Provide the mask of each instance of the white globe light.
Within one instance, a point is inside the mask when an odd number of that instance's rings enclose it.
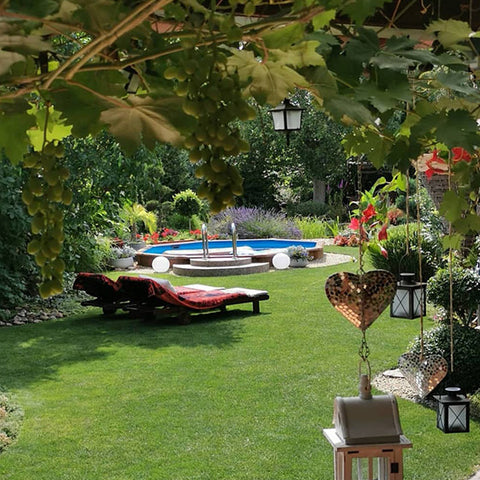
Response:
[[[279,253],[275,254],[272,260],[273,265],[276,269],[280,269],[280,270],[288,268],[290,264],[290,258],[287,254],[283,253]]]
[[[170,265],[168,258],[162,256],[158,256],[153,260],[152,265],[152,267],[155,272],[160,273],[164,273],[169,271]]]

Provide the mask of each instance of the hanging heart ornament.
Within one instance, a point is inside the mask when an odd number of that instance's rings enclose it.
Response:
[[[357,328],[364,330],[369,327],[390,304],[396,292],[396,280],[395,275],[388,271],[384,270],[373,270],[360,275],[347,272],[340,272],[332,275],[326,280],[325,289],[327,297],[334,308],[338,311]]]
[[[422,398],[427,396],[441,381],[446,376],[448,369],[448,362],[440,355],[430,355],[421,359],[418,355],[411,353],[405,353],[399,357],[398,367],[405,378],[412,387]]]

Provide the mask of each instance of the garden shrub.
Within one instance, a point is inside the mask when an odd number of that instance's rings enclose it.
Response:
[[[176,212],[186,217],[192,217],[192,216],[200,213],[202,205],[200,198],[192,190],[188,189],[174,195],[173,200],[173,206]]]
[[[388,239],[381,242],[388,254],[388,257],[384,257],[380,252],[374,251],[369,251],[369,256],[374,267],[378,269],[383,269],[393,272],[399,279],[399,273],[404,272],[415,273],[417,281],[419,277],[418,233],[417,225],[411,224],[409,227],[409,253],[407,256],[407,229],[406,225],[400,225],[392,227],[388,229]],[[437,269],[442,266],[443,262],[442,255],[443,253],[441,244],[439,240],[427,230],[423,229],[421,233],[422,280],[425,281],[434,275]]]
[[[236,207],[238,208],[230,208],[212,217],[209,223],[209,233],[214,233],[223,236],[229,235],[231,223],[235,223],[239,238],[285,238],[296,239],[301,238],[301,233],[292,220],[287,219],[283,213],[276,212],[272,210],[265,210],[258,208]]]
[[[168,218],[168,227],[172,229],[179,230],[188,230],[186,231],[200,229],[202,224],[202,220],[200,219],[198,215],[194,215],[190,218],[187,217],[178,213],[172,213]]]
[[[466,269],[455,265],[452,269],[452,281],[453,303],[452,301],[453,315],[455,320],[466,326],[470,325],[475,317],[477,309],[480,304],[480,275],[471,269]],[[435,275],[428,280],[427,285],[427,300],[435,306],[443,308],[448,313],[450,309],[450,273],[448,267],[437,271]]]
[[[15,441],[19,433],[23,420],[24,415],[23,411],[9,395],[0,386],[0,453],[8,447]]]
[[[330,208],[328,204],[322,202],[310,200],[305,202],[295,203],[291,203],[286,205],[286,209],[288,216],[295,216],[297,215],[306,217],[310,216],[319,217],[325,216],[330,213]]]
[[[328,238],[336,236],[338,234],[340,227],[338,221],[332,220],[325,220],[309,217],[294,217],[294,223],[301,232],[303,239],[309,239]]]
[[[435,354],[441,355],[449,364],[449,370],[446,376],[442,381],[440,385],[440,389],[446,386],[460,386],[467,393],[472,393],[476,391],[480,388],[480,370],[478,366],[480,363],[480,330],[454,323],[453,328],[454,350],[453,373],[450,364],[450,325],[445,324],[441,324],[428,331],[424,332],[424,347],[423,352],[425,357]],[[420,337],[417,337],[412,343],[409,351],[418,355],[420,354]]]
[[[36,292],[36,281],[38,277],[38,272],[32,257],[26,253],[26,247],[30,237],[30,218],[23,205],[21,198],[21,189],[25,174],[20,167],[12,165],[8,159],[0,156],[0,228],[2,232],[2,240],[0,244],[0,309],[8,309],[21,303],[26,294]],[[5,312],[7,317],[10,312]]]
[[[480,389],[474,393],[470,396],[471,408],[470,413],[472,418],[476,419],[477,421],[480,420]]]

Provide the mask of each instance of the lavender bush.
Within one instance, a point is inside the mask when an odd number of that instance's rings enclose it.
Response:
[[[230,208],[212,217],[209,223],[209,233],[227,237],[231,233],[230,228],[232,222],[235,223],[239,238],[285,238],[296,239],[301,238],[301,231],[295,226],[294,222],[286,218],[284,214],[270,210],[265,210],[255,207],[251,208],[243,207],[238,207],[234,208]]]

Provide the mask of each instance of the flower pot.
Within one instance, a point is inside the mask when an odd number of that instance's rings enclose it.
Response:
[[[146,245],[147,244],[143,241],[136,241],[134,242],[128,242],[128,244],[127,245],[137,251],[145,247]]]
[[[114,268],[125,269],[133,266],[134,264],[134,258],[132,257],[128,257],[124,258],[119,258],[111,260],[111,266]]]
[[[308,260],[306,259],[297,259],[291,258],[290,263],[290,267],[295,268],[299,268],[306,267],[308,263]]]

